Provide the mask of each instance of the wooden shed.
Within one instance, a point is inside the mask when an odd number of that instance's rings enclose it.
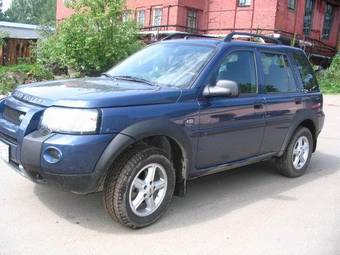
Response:
[[[5,39],[5,45],[2,47],[0,47],[0,65],[17,64],[19,59],[24,58],[29,58],[31,55],[31,47],[37,40],[40,37],[38,29],[38,26],[34,25],[25,24],[8,22],[0,22],[0,30],[5,36],[4,41]]]

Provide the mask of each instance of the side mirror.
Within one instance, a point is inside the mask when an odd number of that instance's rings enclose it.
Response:
[[[234,97],[239,96],[239,87],[237,83],[233,81],[227,80],[219,80],[215,86],[206,86],[203,92],[203,96],[208,97],[216,97],[220,96],[229,97]]]

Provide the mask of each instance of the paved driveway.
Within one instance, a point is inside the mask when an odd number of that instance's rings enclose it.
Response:
[[[282,177],[276,173],[271,163],[263,163],[199,179],[189,184],[187,197],[183,198],[175,198],[167,214],[156,224],[148,228],[136,231],[129,230],[111,221],[104,211],[101,201],[101,194],[80,196],[33,184],[18,175],[1,163],[0,168],[0,255],[31,254],[70,254],[74,255],[99,254],[214,254],[288,254],[311,255],[315,254],[334,255],[340,254],[340,96],[325,96],[325,110],[327,117],[325,128],[319,140],[318,151],[314,154],[309,172],[301,178],[293,179]]]

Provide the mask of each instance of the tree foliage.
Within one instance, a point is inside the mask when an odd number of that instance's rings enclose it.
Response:
[[[0,66],[0,95],[9,93],[14,90],[17,85],[53,79],[53,74],[47,69],[39,65],[35,64],[17,64],[19,65]]]
[[[49,25],[55,24],[56,14],[56,0],[13,0],[9,9],[4,13],[0,15],[0,20],[15,22],[31,24],[35,24],[42,25],[40,24]]]
[[[329,68],[318,75],[320,86],[322,91],[326,93],[340,93],[340,55],[338,54],[333,60],[331,65]]]
[[[138,49],[141,45],[137,37],[137,27],[135,23],[131,22],[122,22],[123,0],[78,0],[76,1],[68,1],[69,5],[76,13],[61,23],[55,33],[46,40],[40,43],[38,50],[38,59],[43,64],[58,64],[62,67],[66,67],[71,68],[83,74],[90,75],[97,74],[106,70],[114,65]]]
[[[5,38],[8,37],[8,33],[4,31],[0,30],[0,47],[1,47],[5,46],[6,42],[5,43]]]

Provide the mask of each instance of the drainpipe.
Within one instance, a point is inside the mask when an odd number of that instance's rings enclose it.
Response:
[[[251,31],[250,31],[252,34],[253,30],[254,16],[255,8],[255,0],[252,1],[253,6],[252,10],[251,25]]]
[[[168,6],[168,10],[167,23],[167,30],[169,30],[169,26],[170,12],[170,8],[173,6],[169,5]]]
[[[236,15],[238,3],[238,0],[236,0],[235,3],[234,17],[233,26],[233,30],[231,31],[235,31],[236,23]]]

